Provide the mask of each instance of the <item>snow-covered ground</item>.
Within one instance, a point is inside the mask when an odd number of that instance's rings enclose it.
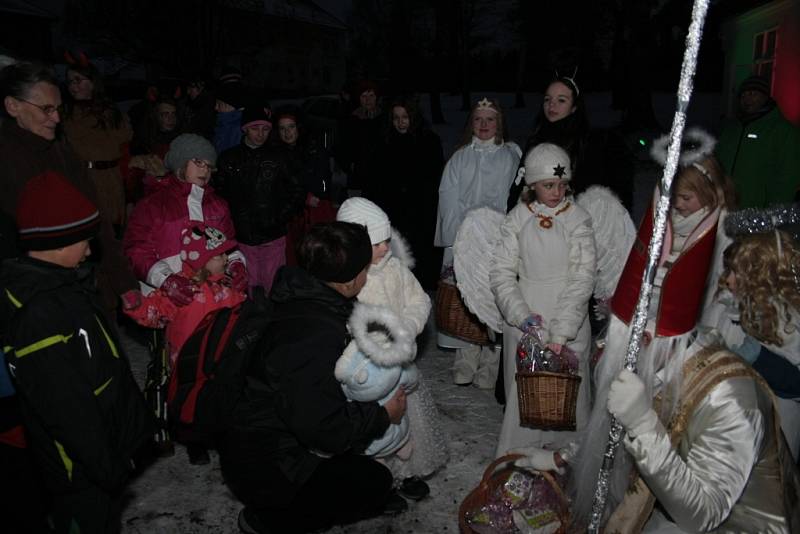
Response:
[[[491,463],[502,418],[502,407],[497,404],[491,391],[452,385],[450,369],[454,353],[437,349],[435,342],[435,326],[431,320],[421,339],[417,361],[425,379],[430,386],[440,411],[444,430],[449,437],[450,463],[430,479],[431,495],[423,501],[409,504],[409,511],[397,517],[382,517],[330,530],[330,534],[425,533],[458,532],[457,519],[458,506],[469,490],[477,484],[486,465]],[[128,486],[126,506],[122,517],[123,533],[148,534],[237,533],[236,519],[241,506],[223,483],[217,455],[212,451],[212,462],[205,466],[190,465],[184,447],[177,445],[175,456],[160,459]],[[127,336],[122,338],[138,381],[143,382],[148,355],[146,349]]]

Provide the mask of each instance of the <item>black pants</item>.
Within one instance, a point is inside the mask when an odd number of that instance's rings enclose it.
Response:
[[[222,465],[229,486],[245,505],[254,510],[265,525],[276,532],[287,533],[304,533],[331,527],[335,525],[351,523],[377,515],[381,512],[391,490],[393,478],[390,471],[383,465],[368,457],[347,454],[324,460],[297,493],[289,498],[287,502],[277,505],[276,494],[291,492],[292,485],[275,465],[269,462],[241,463]]]
[[[49,531],[46,521],[46,511],[49,501],[49,497],[45,490],[39,469],[35,462],[30,449],[17,448],[0,442],[0,479],[5,490],[6,497],[0,499],[0,529],[4,532],[11,532],[25,534],[40,534]]]
[[[113,496],[98,487],[92,486],[81,490],[63,494],[53,495],[53,505],[51,514],[57,534],[77,532],[84,534],[112,534],[120,532],[121,500],[120,496]]]

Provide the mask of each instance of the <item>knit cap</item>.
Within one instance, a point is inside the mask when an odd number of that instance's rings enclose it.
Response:
[[[525,183],[529,185],[541,181],[553,179],[571,180],[571,169],[569,156],[564,150],[556,145],[549,143],[541,143],[529,151],[524,161],[524,177]]]
[[[237,246],[236,240],[227,238],[223,232],[213,227],[208,226],[199,221],[190,221],[192,223],[181,231],[181,240],[180,257],[182,261],[189,265],[193,271],[198,271],[203,268],[210,259],[231,250]]]
[[[26,250],[53,250],[71,245],[95,236],[98,232],[100,221],[98,208],[80,191],[60,173],[50,170],[30,179],[21,190],[17,202],[16,221],[18,229],[20,247]]]
[[[272,111],[268,106],[264,107],[254,106],[249,106],[244,109],[242,117],[242,130],[248,127],[258,126],[267,124],[271,125],[273,121],[272,118]]]
[[[188,161],[194,158],[209,161],[212,165],[216,165],[217,155],[213,145],[208,140],[201,136],[196,134],[181,134],[173,140],[165,157],[165,166],[170,170],[174,172],[184,167]]]
[[[381,208],[371,201],[362,197],[351,197],[341,204],[336,217],[338,221],[349,222],[366,226],[372,246],[387,240],[391,237],[391,224],[387,214]]]
[[[768,80],[760,76],[754,75],[744,79],[739,88],[739,93],[749,90],[761,92],[767,96],[770,96],[770,86]]]

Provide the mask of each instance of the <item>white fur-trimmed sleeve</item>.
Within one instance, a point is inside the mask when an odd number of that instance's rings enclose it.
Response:
[[[519,233],[522,227],[529,217],[529,213],[525,204],[518,204],[506,217],[500,228],[500,238],[493,252],[494,260],[494,265],[490,272],[490,283],[497,304],[506,322],[513,326],[517,327],[533,312],[529,308],[523,296],[518,280],[520,258],[519,249]]]

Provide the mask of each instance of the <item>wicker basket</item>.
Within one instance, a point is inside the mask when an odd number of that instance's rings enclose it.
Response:
[[[456,286],[441,280],[438,285],[435,304],[437,328],[440,332],[473,344],[486,345],[490,343],[486,328],[475,315],[470,312],[464,303]]]
[[[520,425],[538,429],[551,430],[576,430],[576,406],[581,377],[576,375],[563,373],[543,372],[535,372],[531,373],[517,372],[516,379],[519,405]]]
[[[461,534],[476,534],[467,521],[467,515],[470,511],[481,507],[487,502],[493,491],[507,480],[513,468],[504,465],[524,455],[518,454],[508,454],[493,461],[486,469],[478,486],[471,491],[459,506],[459,526]],[[550,473],[537,471],[551,486],[559,497],[562,504],[558,514],[562,525],[555,534],[564,534],[569,520],[568,500],[562,489]],[[501,466],[505,467],[497,470]]]

